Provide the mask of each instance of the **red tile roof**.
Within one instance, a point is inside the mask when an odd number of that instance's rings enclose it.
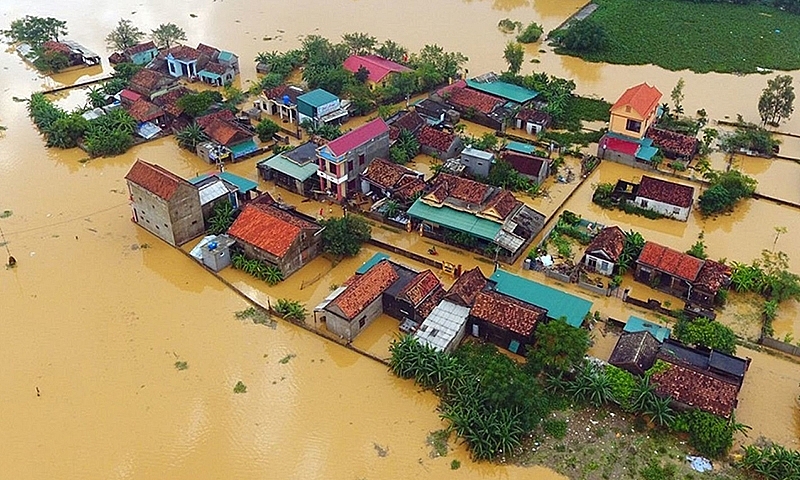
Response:
[[[327,146],[337,158],[352,150],[383,134],[388,132],[388,127],[382,118],[377,118],[369,122],[328,143]]]
[[[648,138],[652,139],[655,145],[665,151],[665,153],[688,158],[693,156],[697,151],[699,140],[695,137],[653,127],[651,127],[646,134]]]
[[[152,69],[145,68],[140,70],[131,77],[130,84],[130,88],[135,91],[144,95],[148,95],[159,86],[175,82],[175,80],[170,77]]]
[[[319,229],[316,225],[294,216],[290,213],[273,206],[265,204],[248,204],[234,222],[228,230],[228,234],[244,242],[252,245],[270,254],[280,258],[284,256],[303,230]]]
[[[473,204],[482,204],[489,190],[489,186],[485,184],[464,178],[455,176],[450,174],[440,173],[430,183],[432,190],[428,195],[435,199],[438,203],[442,203],[449,197]]]
[[[436,289],[441,287],[441,282],[432,271],[426,269],[418,274],[414,279],[413,278],[399,294],[406,297],[415,307],[419,305]]]
[[[201,52],[197,49],[184,45],[180,45],[170,48],[166,54],[170,54],[176,59],[184,61],[188,61],[197,60],[201,56]]]
[[[625,234],[618,226],[611,226],[603,229],[591,242],[586,249],[587,253],[598,251],[604,252],[608,258],[615,262],[617,261],[623,250],[625,239]]]
[[[166,201],[169,201],[176,191],[181,183],[190,185],[188,182],[158,165],[153,164],[137,159],[137,160],[126,175],[125,179],[140,186]]]
[[[498,98],[467,87],[463,79],[436,92],[450,104],[462,109],[467,109],[471,108],[479,112],[486,114],[490,113],[497,107],[505,102]]]
[[[233,114],[229,109],[224,109],[216,112],[205,115],[197,118],[196,121],[201,128],[205,128],[209,126],[214,120],[218,120],[229,121],[236,120]]]
[[[647,118],[657,107],[658,103],[662,96],[661,92],[657,88],[649,86],[645,83],[642,83],[626,90],[623,94],[611,108],[612,111],[624,107],[629,106],[643,118]]]
[[[420,130],[418,136],[418,141],[421,147],[427,147],[440,152],[447,152],[455,140],[456,139],[456,135],[442,131],[436,129],[425,124]]]
[[[361,312],[371,303],[375,300],[391,285],[400,277],[390,263],[386,260],[382,260],[371,268],[364,274],[353,279],[349,284],[346,290],[330,303],[336,306],[351,320]]]
[[[43,49],[47,51],[60,52],[69,55],[72,51],[70,47],[64,43],[53,41],[47,41],[42,44]]]
[[[200,43],[199,43],[196,50],[212,59],[216,59],[220,52],[217,48],[213,47]]]
[[[132,103],[143,97],[138,93],[128,89],[124,89],[119,92],[120,98]]]
[[[465,272],[459,276],[448,291],[445,297],[465,306],[472,306],[475,300],[476,295],[486,286],[487,280],[478,266]]]
[[[203,67],[202,71],[203,70],[220,75],[224,75],[229,68],[217,62],[209,62]]]
[[[158,48],[152,40],[147,42],[141,43],[128,48],[124,50],[124,53],[129,56],[135,55],[135,54]]]
[[[164,112],[160,107],[142,98],[140,98],[134,102],[129,109],[128,112],[133,118],[139,122],[148,122],[163,116]]]
[[[270,99],[283,102],[284,96],[288,96],[291,104],[296,104],[296,98],[304,93],[304,92],[301,88],[289,85],[281,85],[264,91],[264,95]]]
[[[550,125],[552,121],[552,119],[550,115],[544,112],[538,110],[532,109],[522,109],[517,113],[516,118],[520,120],[537,124],[542,125],[546,127]]]
[[[481,292],[475,297],[475,302],[470,311],[470,315],[493,324],[499,327],[526,337],[532,334],[538,322],[543,320],[546,316],[547,310],[496,292]]]
[[[502,154],[501,159],[509,163],[515,170],[524,175],[528,175],[538,177],[542,170],[549,160],[544,158],[506,150]]]
[[[642,176],[636,195],[644,198],[680,207],[686,208],[690,207],[693,201],[694,189],[693,187],[664,180],[647,176]]]
[[[414,111],[410,111],[405,114],[401,116],[395,121],[391,125],[399,129],[403,129],[407,130],[411,132],[415,132],[425,124],[425,122],[420,115]]]
[[[692,282],[696,280],[699,272],[703,264],[703,261],[684,253],[679,252],[664,246],[647,241],[637,261],[639,263],[661,271],[673,276]]]
[[[425,319],[440,302],[443,299],[447,292],[441,287],[437,287],[417,308],[417,315],[423,319]]]
[[[353,73],[357,72],[362,65],[369,71],[368,80],[375,83],[380,82],[389,74],[394,73],[409,72],[411,69],[395,62],[388,60],[376,55],[352,55],[344,61],[343,68]]]
[[[407,176],[398,183],[395,188],[395,195],[404,200],[410,200],[418,193],[423,191],[425,187],[425,181],[419,178]]]
[[[377,158],[369,165],[362,175],[367,180],[385,189],[393,189],[403,177],[407,175],[415,175],[413,171],[408,168],[385,159]]]
[[[188,94],[192,93],[192,91],[184,87],[176,88],[162,95],[156,97],[152,99],[153,103],[162,107],[164,111],[175,117],[182,115],[183,109],[178,106],[178,100]]]
[[[702,288],[711,293],[716,294],[722,286],[728,285],[731,279],[732,269],[728,266],[712,260],[705,260],[699,272],[696,280],[693,286]]]
[[[622,153],[634,157],[640,145],[636,142],[620,139],[606,134],[601,140],[600,147],[606,149],[616,152]]]
[[[253,136],[241,128],[229,122],[214,119],[204,130],[204,133],[211,139],[222,145],[226,146],[246,140],[251,138]]]
[[[732,414],[737,404],[738,386],[706,372],[700,372],[672,362],[667,358],[659,355],[660,359],[668,363],[669,367],[666,371],[655,373],[650,377],[655,387],[655,391],[662,396],[669,396],[677,401],[713,414],[727,418]]]
[[[492,209],[498,214],[501,219],[504,219],[514,211],[522,202],[516,199],[513,194],[508,190],[503,189],[496,194],[486,205],[482,212],[486,213]]]

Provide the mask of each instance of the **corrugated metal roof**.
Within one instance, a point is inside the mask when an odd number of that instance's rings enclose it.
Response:
[[[508,150],[515,151],[521,153],[530,154],[535,151],[535,147],[532,145],[520,142],[514,141],[509,141],[505,148]]]
[[[285,174],[293,178],[302,182],[315,175],[318,169],[317,163],[310,162],[303,165],[299,165],[280,154],[258,163],[265,165],[269,168]]]
[[[225,181],[234,185],[238,188],[240,192],[245,192],[257,189],[258,185],[257,183],[243,177],[233,174],[229,172],[221,172],[215,175]]]
[[[319,311],[323,310],[334,300],[343,292],[347,289],[347,285],[341,286],[337,288],[332,292],[319,304],[315,307],[314,311]]]
[[[355,272],[357,274],[363,274],[365,273],[376,264],[385,259],[390,259],[389,255],[381,252],[376,253],[368,260],[358,268]]]
[[[630,316],[623,330],[632,333],[643,331],[648,331],[660,342],[662,342],[670,336],[670,329],[634,316]]]
[[[430,346],[441,351],[445,350],[455,338],[466,323],[471,308],[463,306],[444,300],[435,307],[425,319],[419,328],[413,335],[421,344]]]
[[[338,100],[338,97],[327,91],[322,89],[315,89],[298,97],[296,99],[314,107],[319,107]]]
[[[592,302],[576,296],[553,288],[528,279],[511,274],[498,268],[490,279],[496,283],[496,291],[523,301],[546,309],[550,318],[557,319],[563,316],[569,324],[575,327],[580,327],[586,314],[591,310]]]
[[[493,95],[522,104],[527,102],[537,97],[539,92],[502,81],[480,82],[469,79],[465,82],[469,87],[482,92]]]
[[[215,200],[228,194],[229,192],[226,186],[221,180],[218,180],[199,187],[200,205],[205,205]]]
[[[494,242],[501,228],[500,224],[478,217],[474,215],[444,206],[439,208],[433,207],[426,204],[419,198],[407,212],[409,216],[447,227],[448,228],[470,234],[488,241]]]

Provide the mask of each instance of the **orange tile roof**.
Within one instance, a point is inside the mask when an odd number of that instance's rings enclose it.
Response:
[[[447,293],[446,298],[453,300],[465,306],[471,306],[474,302],[476,295],[486,286],[487,280],[478,266],[465,272],[455,281]]]
[[[547,311],[541,308],[496,292],[480,292],[476,297],[475,302],[470,311],[470,315],[493,324],[499,327],[526,337],[532,334],[538,322],[546,318]]]
[[[664,272],[670,275],[692,282],[696,280],[699,272],[704,262],[689,255],[652,242],[646,242],[637,261],[639,263]]]
[[[417,136],[420,146],[429,147],[440,152],[447,152],[457,137],[453,134],[449,133],[433,128],[425,124],[419,131]]]
[[[441,286],[441,282],[431,270],[427,269],[418,274],[401,292],[400,295],[404,295],[415,307],[421,304],[433,290]]]
[[[332,305],[338,306],[347,318],[352,319],[365,309],[368,305],[378,298],[387,288],[399,278],[398,274],[387,260],[383,260],[371,268],[364,274],[353,279],[349,284],[346,290],[341,293],[337,298],[330,303]]]
[[[440,173],[429,183],[433,188],[429,194],[436,199],[439,203],[443,202],[449,197],[473,204],[482,204],[490,187],[485,184],[464,178],[455,176],[450,174]]]
[[[586,248],[586,252],[601,251],[605,253],[612,261],[616,262],[621,254],[623,250],[625,239],[625,233],[617,226],[611,226],[603,229],[591,242]]]
[[[710,373],[697,371],[687,366],[676,364],[666,357],[659,354],[658,358],[668,363],[669,367],[667,370],[653,374],[651,378],[657,393],[663,396],[669,396],[677,401],[710,413],[727,418],[732,414],[736,406],[739,387]]]
[[[645,83],[642,83],[626,90],[623,94],[611,108],[612,111],[622,107],[629,106],[644,118],[647,118],[657,107],[662,94],[657,88],[652,87]]]
[[[157,165],[153,164],[137,159],[134,164],[126,175],[125,179],[140,186],[167,201],[173,196],[182,182],[191,185],[183,179],[163,168]]]
[[[266,204],[248,204],[230,227],[227,234],[279,258],[284,256],[290,248],[303,229],[313,229],[318,227],[310,222],[295,217],[288,212]]]
[[[164,111],[156,105],[142,98],[138,98],[131,106],[128,111],[128,112],[133,118],[139,122],[148,122],[164,115]]]
[[[690,207],[693,201],[694,187],[644,175],[641,179],[636,195],[643,198],[681,207],[686,208]]]
[[[727,285],[730,281],[732,271],[731,267],[712,260],[705,260],[699,272],[695,283],[695,287],[703,288],[712,293],[718,292],[721,287]]]
[[[486,212],[487,210],[494,209],[501,218],[504,219],[516,209],[522,202],[516,199],[514,195],[508,190],[503,189],[494,196],[487,204],[483,211]]]
[[[180,45],[170,48],[166,54],[170,54],[176,59],[184,61],[188,61],[197,60],[200,56],[202,52],[194,48],[184,45]]]

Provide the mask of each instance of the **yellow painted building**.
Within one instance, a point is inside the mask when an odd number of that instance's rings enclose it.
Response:
[[[612,107],[610,111],[610,131],[617,134],[640,139],[644,137],[648,129],[656,120],[659,102],[663,94],[655,87],[643,83],[627,89]]]

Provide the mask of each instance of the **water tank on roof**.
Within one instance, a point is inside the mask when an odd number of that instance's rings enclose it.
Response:
[[[291,101],[290,102],[290,98],[288,95],[284,95],[283,97],[283,101],[284,105],[290,105]]]
[[[216,241],[212,241],[207,244],[208,250],[215,250],[218,246],[218,242]]]

